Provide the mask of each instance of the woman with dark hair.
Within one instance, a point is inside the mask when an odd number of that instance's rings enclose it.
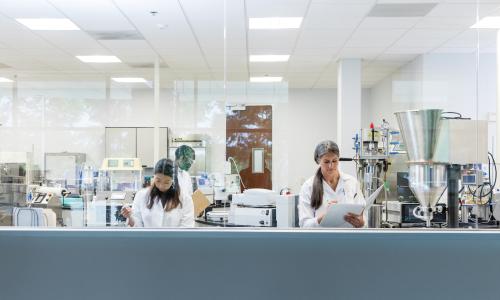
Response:
[[[132,227],[194,227],[194,210],[191,198],[182,192],[177,177],[173,174],[177,174],[177,168],[172,160],[168,159],[161,159],[156,163],[154,171],[154,177],[150,187],[138,191],[135,197],[132,207],[122,207],[122,215],[127,218],[127,224]]]
[[[299,223],[300,227],[318,227],[323,219],[329,206],[339,203],[365,204],[365,200],[359,186],[356,178],[342,172],[338,169],[340,155],[338,145],[332,141],[326,140],[317,145],[314,154],[314,159],[320,166],[314,176],[310,178],[302,185],[299,197],[298,211],[299,213]],[[366,224],[362,215],[358,215],[349,213],[343,218],[356,228],[362,227]]]

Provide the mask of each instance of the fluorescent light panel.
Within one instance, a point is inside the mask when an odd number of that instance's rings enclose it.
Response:
[[[117,78],[112,78],[113,81],[121,83],[145,83],[147,82],[146,79],[142,78],[134,77],[115,77]]]
[[[70,20],[66,18],[18,18],[15,20],[32,30],[79,30],[81,29],[77,26]]]
[[[480,20],[476,23],[469,28],[478,29],[500,29],[500,17],[496,16],[497,17],[485,17]]]
[[[0,83],[9,83],[14,81],[12,80],[4,77],[0,77]]]
[[[273,17],[271,18],[249,18],[249,29],[293,29],[300,28],[302,21],[303,17]]]
[[[285,62],[289,60],[290,55],[250,55],[249,57],[249,61],[252,62]]]
[[[108,56],[95,55],[91,56],[76,56],[77,58],[83,62],[90,63],[117,63],[121,62],[121,60],[115,56]]]
[[[250,77],[250,82],[261,83],[277,82],[281,82],[282,81],[282,77],[275,77],[265,76],[263,77]]]

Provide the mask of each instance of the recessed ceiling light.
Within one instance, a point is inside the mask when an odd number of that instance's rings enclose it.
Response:
[[[90,63],[117,63],[121,62],[121,60],[115,56],[106,56],[95,55],[91,56],[76,56],[77,58],[83,62]]]
[[[249,18],[249,29],[295,29],[300,27],[302,22],[303,17],[282,17],[284,18],[276,17],[270,18]]]
[[[476,23],[469,28],[480,29],[500,29],[500,17],[496,16],[497,17],[485,17],[480,20]]]
[[[265,76],[263,77],[250,77],[250,82],[260,83],[269,82],[280,82],[282,81],[282,77],[275,77]]]
[[[289,60],[290,55],[250,55],[249,57],[249,61],[252,62],[285,62]]]
[[[9,83],[14,81],[12,80],[4,77],[0,77],[0,83]]]
[[[66,18],[18,18],[15,20],[32,30],[79,30],[81,29],[77,26],[70,20]]]
[[[121,83],[145,83],[147,82],[146,79],[142,78],[134,77],[118,77],[116,78],[111,78],[113,81]]]

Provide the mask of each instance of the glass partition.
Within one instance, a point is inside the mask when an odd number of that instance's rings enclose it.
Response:
[[[244,1],[214,0],[147,1],[147,6],[130,0],[101,1],[99,14],[94,13],[96,2],[31,1],[34,10],[28,13],[14,0],[0,5],[0,148],[0,225],[5,226],[30,226],[111,228],[128,226],[127,213],[140,215],[139,197],[148,215],[147,200],[158,179],[156,165],[163,157],[173,160],[160,168],[181,192],[180,205],[160,215],[180,214],[178,219],[138,220],[137,226],[167,227],[171,226],[288,228],[337,226],[380,227],[498,227],[496,203],[497,120],[497,61],[498,27],[494,19],[500,14],[500,1],[443,1],[427,2],[266,0]],[[72,27],[32,24],[23,19],[33,18],[68,19]],[[334,207],[357,215],[347,223]],[[322,198],[312,192],[315,178],[323,187]],[[339,154],[327,141],[338,144]],[[331,199],[339,205],[327,205]]]

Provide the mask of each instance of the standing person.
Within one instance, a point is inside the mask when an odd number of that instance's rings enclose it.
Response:
[[[127,224],[132,227],[194,227],[194,214],[193,201],[182,190],[175,175],[177,171],[173,161],[169,159],[161,159],[156,163],[151,186],[143,189],[136,193],[132,207],[123,207],[121,211],[122,215],[127,218]]]
[[[314,176],[310,178],[302,185],[299,197],[298,212],[299,210],[299,223],[300,227],[318,227],[321,223],[326,213],[329,206],[339,203],[365,204],[365,200],[356,179],[352,176],[341,172],[338,167],[340,155],[338,146],[334,141],[326,140],[317,145],[314,152],[314,159],[320,166]],[[358,215],[349,213],[343,218],[353,226],[357,228],[365,226],[365,221],[363,215]]]
[[[195,151],[190,146],[182,145],[176,149],[175,153],[175,157],[176,163],[179,167],[178,172],[179,183],[182,190],[186,191],[186,194],[191,198],[193,194],[193,186],[190,174],[187,172],[194,162],[195,158]]]

